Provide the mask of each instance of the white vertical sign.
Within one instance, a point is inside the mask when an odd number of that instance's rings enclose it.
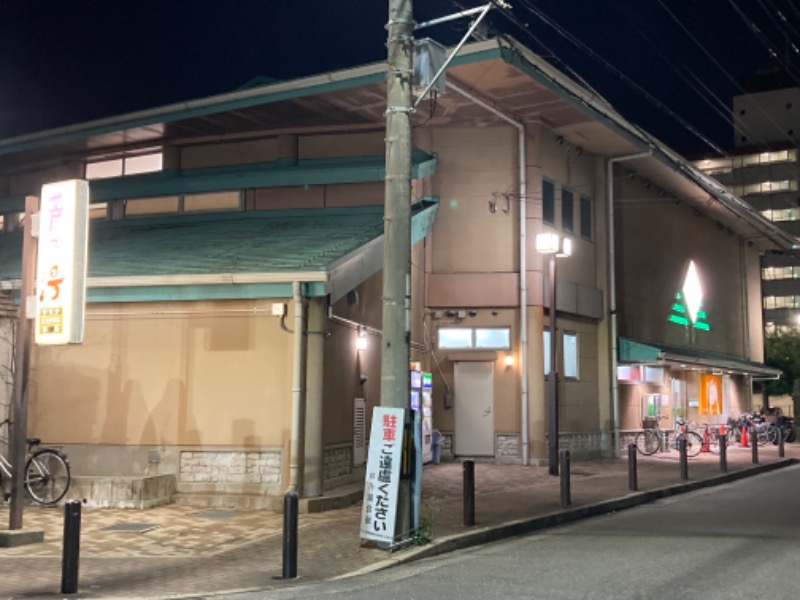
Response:
[[[39,228],[36,284],[35,343],[53,345],[83,342],[83,332],[87,261],[89,189],[88,182],[81,180],[71,180],[43,185],[42,189],[39,218]]]
[[[361,538],[387,542],[393,542],[394,536],[403,443],[404,409],[376,407],[373,412],[368,458],[366,469],[364,495],[360,532]]]

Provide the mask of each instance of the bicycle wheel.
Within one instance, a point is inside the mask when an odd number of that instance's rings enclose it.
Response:
[[[646,430],[637,434],[635,440],[635,444],[638,451],[644,455],[652,455],[659,449],[659,438],[657,433],[652,430]]]
[[[686,452],[688,457],[692,457],[696,456],[701,452],[703,443],[702,438],[699,434],[689,431],[691,432],[684,432],[682,435],[686,441]]]
[[[37,502],[43,505],[53,505],[63,498],[69,487],[71,479],[69,464],[65,456],[55,449],[43,449],[34,453],[28,460],[26,467],[26,473],[25,486],[32,498]]]

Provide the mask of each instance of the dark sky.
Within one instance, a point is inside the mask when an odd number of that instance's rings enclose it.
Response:
[[[385,59],[387,0],[69,0],[58,2],[36,0],[0,0],[0,139],[231,90],[260,75],[284,80]],[[606,98],[623,114],[684,154],[708,153],[710,147],[689,131],[686,124],[719,147],[730,148],[733,136],[728,119],[719,114],[741,90],[737,84],[762,69],[789,63],[800,78],[800,58],[790,47],[800,47],[800,3],[796,0],[508,0],[514,8],[507,14],[493,9],[488,24],[493,30],[509,33],[564,71],[572,70]],[[416,0],[414,13],[417,22],[458,11],[452,0]],[[457,42],[469,21],[465,19],[417,33],[451,45]],[[458,0],[465,8],[481,4],[475,0]],[[561,33],[543,20],[542,15],[559,26]],[[778,52],[778,58],[770,56],[769,44]]]

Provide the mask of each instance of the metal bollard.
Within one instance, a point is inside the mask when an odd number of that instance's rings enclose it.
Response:
[[[778,453],[780,458],[785,458],[785,446],[784,431],[782,428],[778,428],[778,438],[779,442]]]
[[[720,433],[718,436],[719,451],[720,463],[720,471],[725,474],[728,470],[727,461],[727,443],[726,436]]]
[[[298,497],[297,493],[293,491],[289,491],[284,496],[283,543],[283,560],[282,579],[293,579],[297,577],[298,530]]]
[[[681,436],[678,441],[680,464],[680,479],[684,481],[688,480],[688,459],[687,455],[686,438]]]
[[[750,436],[750,441],[752,449],[752,463],[757,465],[759,461],[758,456],[758,435],[756,431],[755,427],[751,427],[749,432]]]
[[[567,508],[571,506],[570,472],[570,453],[567,449],[560,452],[560,471],[561,503],[562,507]]]
[[[64,511],[63,544],[61,594],[74,594],[78,592],[81,516],[81,502],[77,500],[65,502]]]
[[[628,448],[628,486],[630,491],[638,491],[637,459],[637,450],[635,444],[630,444]]]
[[[475,473],[473,460],[464,460],[463,465],[463,522],[464,526],[471,526],[475,525]]]

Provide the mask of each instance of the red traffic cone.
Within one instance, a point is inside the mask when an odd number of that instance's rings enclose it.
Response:
[[[748,428],[746,425],[742,427],[741,438],[740,447],[745,448],[749,447],[748,440]]]
[[[709,445],[709,439],[708,428],[706,428],[703,433],[701,449],[701,452],[710,452]]]

